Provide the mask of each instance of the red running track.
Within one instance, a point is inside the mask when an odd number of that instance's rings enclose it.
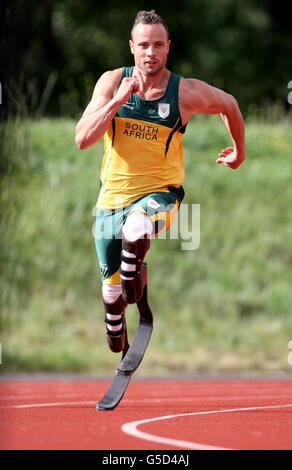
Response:
[[[105,394],[111,380],[64,380],[0,381],[0,449],[81,450],[128,450],[221,449],[292,449],[292,380],[143,380],[132,378],[125,395],[118,407],[112,411],[96,411],[95,404]]]

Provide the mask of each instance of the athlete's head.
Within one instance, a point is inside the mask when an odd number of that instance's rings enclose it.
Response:
[[[153,10],[149,11],[140,11],[137,15],[132,28],[130,44],[130,48],[135,60],[135,66],[139,68],[143,72],[147,74],[153,74],[165,67],[170,44],[168,28],[164,20]]]
[[[168,27],[164,19],[159,15],[152,9],[151,11],[147,11],[143,10],[138,12],[134,21],[131,34],[131,38],[133,39],[133,32],[136,26],[141,23],[144,24],[162,24],[164,27],[166,31],[167,36],[167,40],[169,38],[169,34]]]

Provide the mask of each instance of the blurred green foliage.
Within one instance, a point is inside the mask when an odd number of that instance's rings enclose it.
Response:
[[[225,90],[236,97],[244,114],[248,112],[256,113],[259,108],[276,101],[287,108],[288,83],[292,78],[292,3],[273,0],[183,0],[179,2],[172,0],[143,1],[139,0],[97,2],[93,0],[40,0],[37,4],[32,0],[4,0],[1,4],[2,13],[1,58],[1,81],[6,88],[4,99],[12,112],[21,105],[20,94],[28,107],[45,113],[77,116],[89,101],[95,84],[100,75],[106,70],[132,64],[128,43],[132,24],[138,10],[155,8],[168,22],[172,42],[168,65],[170,69],[185,76],[198,78]]]
[[[247,122],[247,159],[237,171],[215,164],[219,149],[230,144],[227,131],[218,116],[197,115],[188,125],[184,139],[186,204],[201,204],[200,248],[193,251],[182,251],[182,238],[153,240],[147,257],[149,276],[149,298],[154,317],[154,330],[140,374],[192,373],[198,371],[289,370],[287,345],[292,337],[291,306],[292,302],[291,277],[292,246],[290,209],[292,197],[291,122]],[[93,212],[99,187],[99,174],[103,152],[102,142],[82,152],[74,143],[75,121],[67,119],[9,120],[2,135],[4,153],[9,163],[5,176],[1,181],[0,220],[0,336],[3,363],[0,371],[82,371],[104,374],[111,373],[120,357],[109,351],[106,341],[100,277],[92,230],[94,222]],[[138,317],[135,304],[126,309],[130,340],[136,328]]]

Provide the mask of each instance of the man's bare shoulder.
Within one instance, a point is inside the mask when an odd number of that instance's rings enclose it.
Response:
[[[186,87],[192,87],[196,85],[196,84],[205,83],[200,80],[195,78],[189,78],[181,77],[181,78],[180,82],[181,86]]]
[[[183,123],[187,122],[188,119],[194,114],[201,111],[204,107],[204,103],[210,96],[212,87],[205,82],[195,78],[184,78],[182,77],[180,81],[179,92],[179,105]]]
[[[105,72],[101,75],[100,79],[109,80],[113,81],[120,80],[122,71],[122,68],[116,68],[118,69],[110,70],[109,70]]]
[[[179,88],[181,98],[186,100],[189,99],[190,95],[194,96],[195,95],[199,95],[203,93],[210,92],[213,87],[207,83],[201,80],[194,78],[186,78],[182,77],[180,81],[180,90]]]
[[[122,68],[117,68],[119,69],[109,70],[103,73],[98,80],[95,86],[94,92],[94,96],[102,94],[111,95],[113,95],[117,88],[119,84],[121,77],[122,72]]]

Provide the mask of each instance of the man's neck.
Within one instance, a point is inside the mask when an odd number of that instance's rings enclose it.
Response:
[[[145,99],[156,99],[163,94],[167,86],[170,74],[170,73],[165,67],[157,72],[152,74],[146,73],[137,67],[134,67],[133,71],[132,76],[136,76],[139,79],[140,89],[137,95]]]

